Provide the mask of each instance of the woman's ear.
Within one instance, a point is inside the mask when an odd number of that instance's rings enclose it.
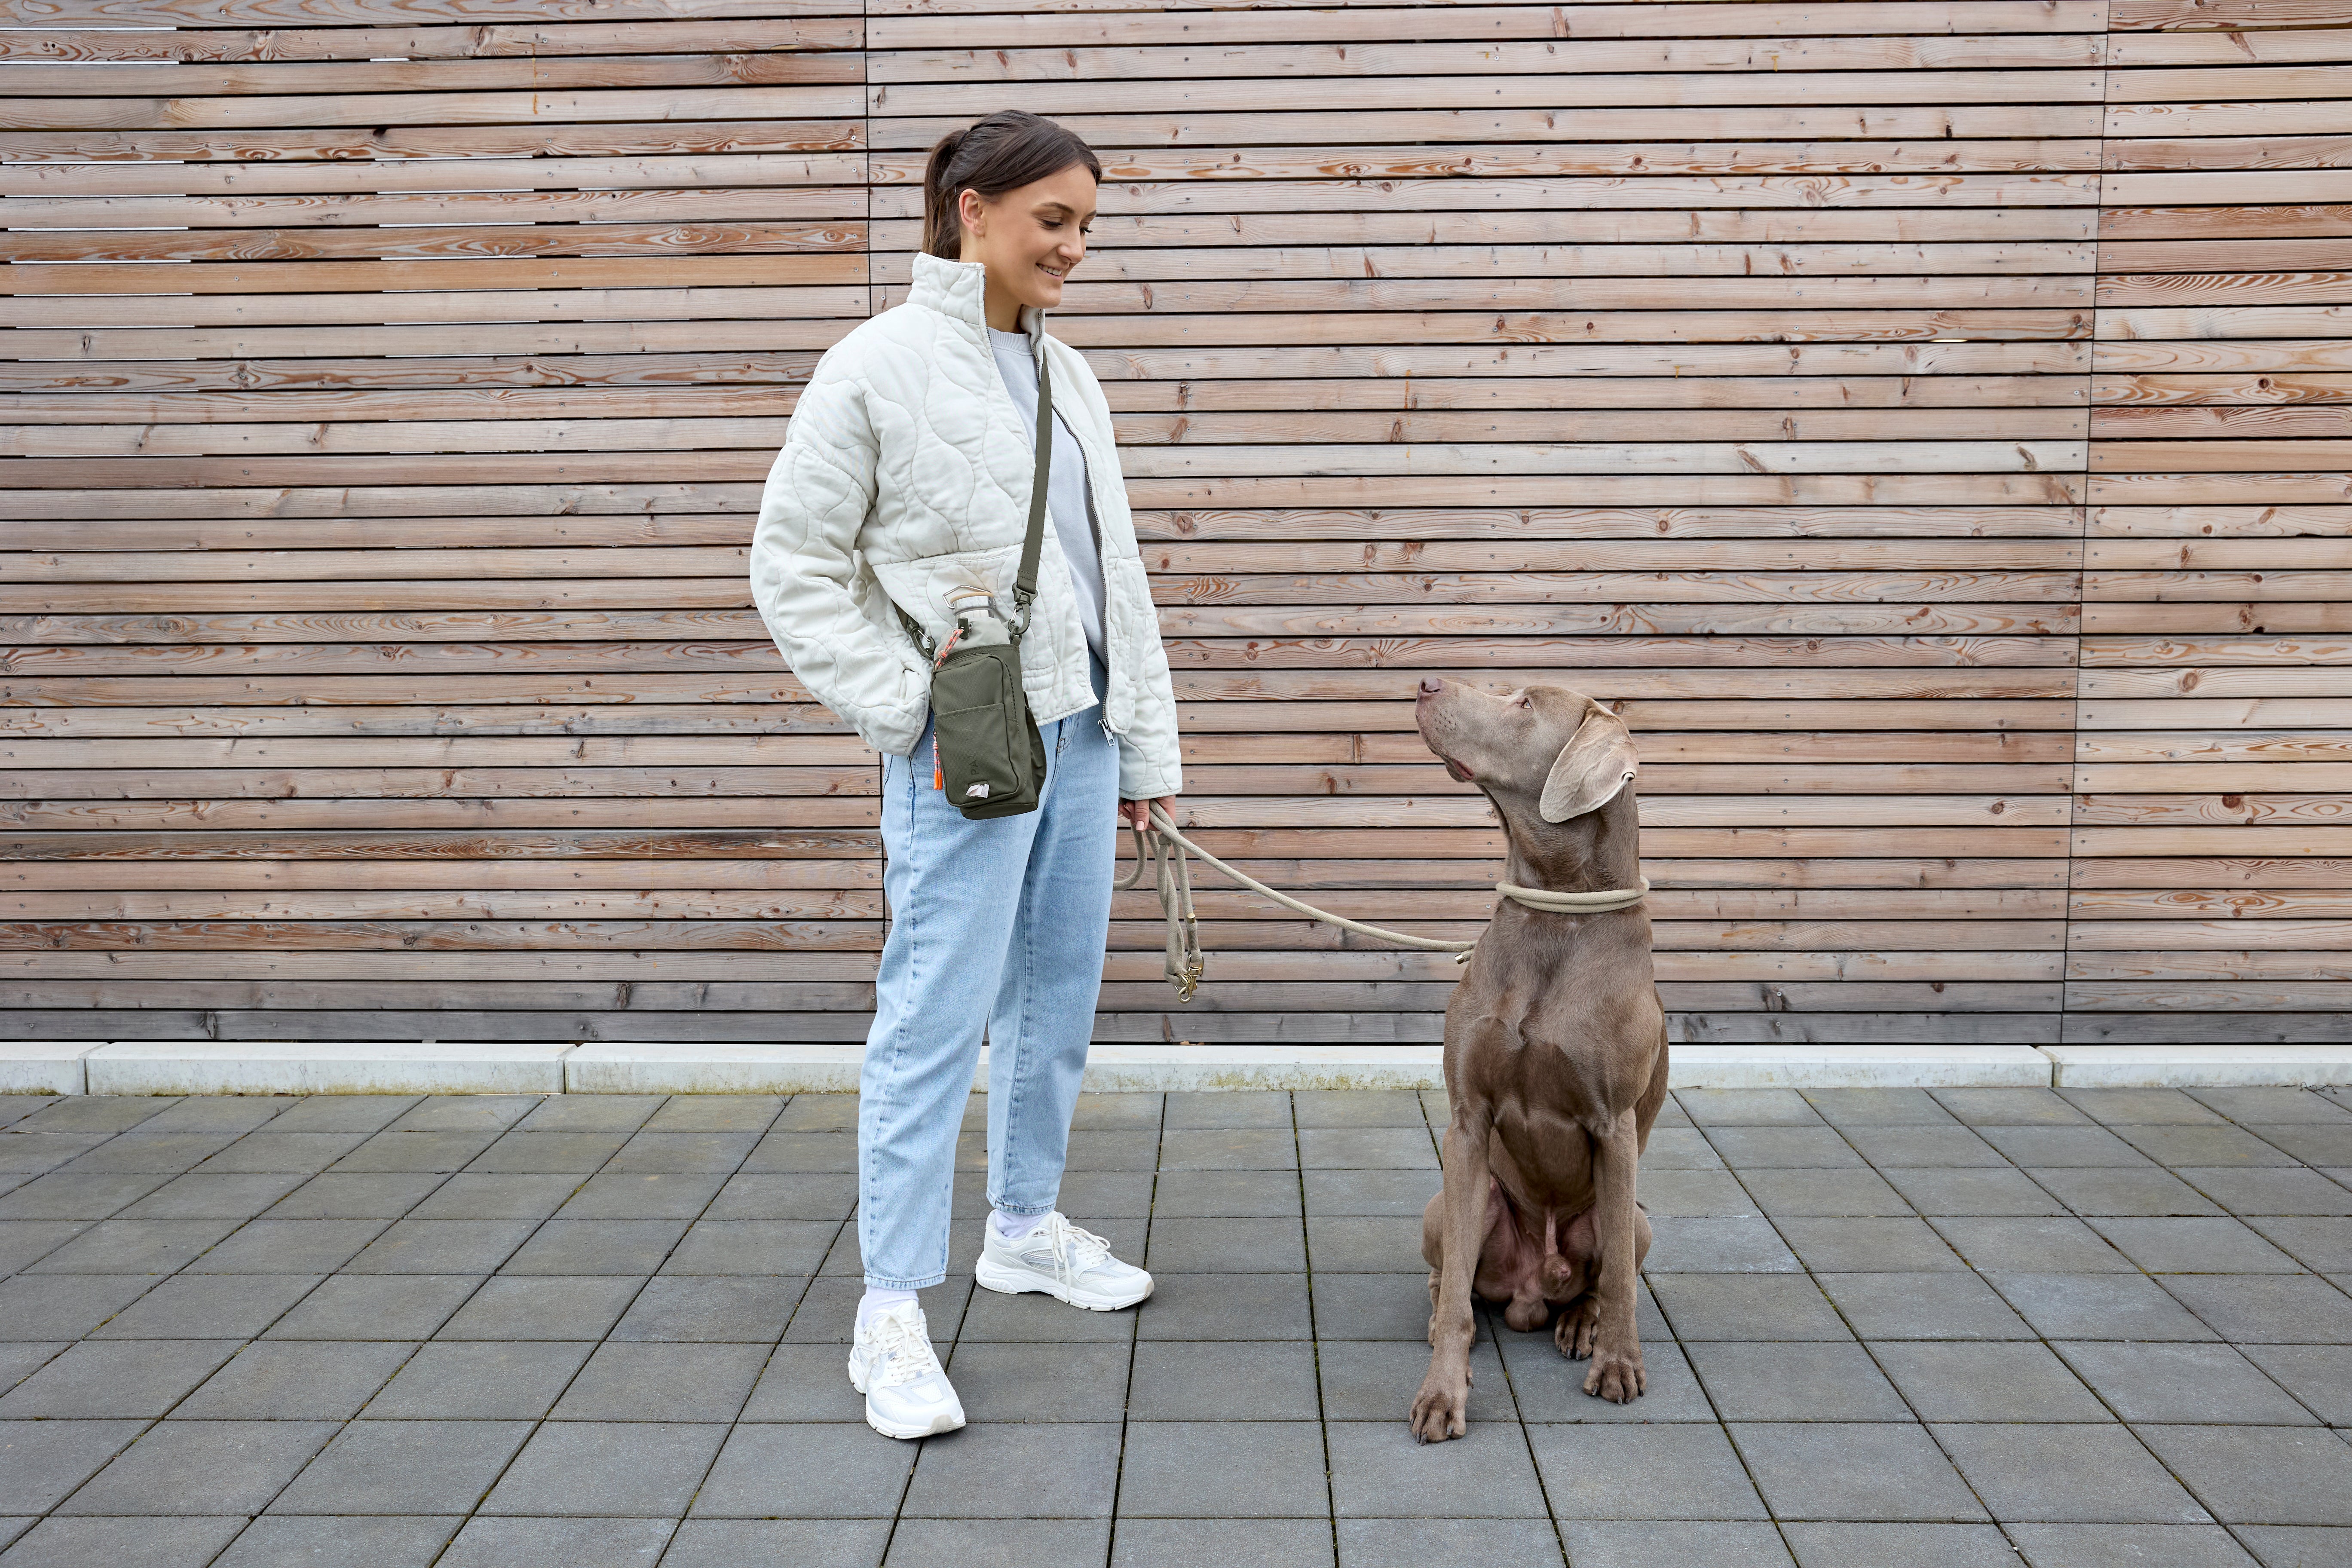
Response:
[[[1603,806],[1636,778],[1638,758],[1628,730],[1615,716],[1595,706],[1557,757],[1540,795],[1538,808],[1543,820],[1559,823],[1580,816]]]

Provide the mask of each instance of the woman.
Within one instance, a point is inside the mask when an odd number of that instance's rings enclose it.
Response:
[[[1134,1305],[1153,1282],[1055,1208],[1105,956],[1118,816],[1139,823],[1181,788],[1172,691],[1100,389],[1083,357],[1044,333],[1095,215],[1100,165],[1084,142],[1050,121],[1006,110],[940,140],[927,165],[925,242],[908,301],[862,324],[824,356],[801,398],[762,498],[750,563],[756,602],[780,648],[808,689],[885,755],[882,824],[891,912],[861,1079],[858,1232],[866,1279],[848,1367],[875,1429],[901,1439],[960,1428],[964,1413],[931,1348],[916,1292],[945,1279],[955,1145],[985,1026],[991,1047],[988,1106],[990,1219],[974,1278],[992,1290],[1040,1292],[1098,1311]],[[897,619],[901,608],[936,642],[951,627],[949,595],[985,588],[1009,614],[1034,479],[1039,360],[1050,372],[1053,413],[1048,515],[1033,616],[1021,646],[1022,680],[1049,759],[1037,810],[967,821],[937,786],[928,699],[930,664]]]

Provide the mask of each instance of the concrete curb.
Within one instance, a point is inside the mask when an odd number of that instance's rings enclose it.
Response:
[[[386,1093],[779,1093],[855,1090],[864,1047],[847,1043],[252,1041],[0,1042],[0,1092],[66,1095]],[[2352,1084],[2352,1046],[1921,1046],[1683,1044],[1674,1047],[1669,1082],[1675,1088],[2196,1087]],[[1238,1047],[1102,1044],[1092,1047],[1084,1084],[1089,1091],[1441,1088],[1441,1047],[1436,1045]],[[973,1087],[985,1089],[989,1069],[984,1048]]]

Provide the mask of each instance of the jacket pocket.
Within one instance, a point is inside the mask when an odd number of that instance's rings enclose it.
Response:
[[[948,595],[962,589],[980,586],[996,597],[1003,614],[1013,613],[1013,588],[1018,574],[1021,545],[1015,544],[891,561],[868,558],[867,564],[886,595],[937,640],[953,628]]]

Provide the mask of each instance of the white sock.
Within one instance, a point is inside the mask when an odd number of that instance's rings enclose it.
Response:
[[[997,1235],[1006,1241],[1018,1242],[1033,1233],[1048,1218],[1049,1215],[1013,1215],[1002,1210],[993,1210],[992,1224]]]
[[[915,1290],[867,1287],[859,1301],[856,1326],[862,1331],[876,1313],[901,1303],[917,1301],[919,1298]]]

